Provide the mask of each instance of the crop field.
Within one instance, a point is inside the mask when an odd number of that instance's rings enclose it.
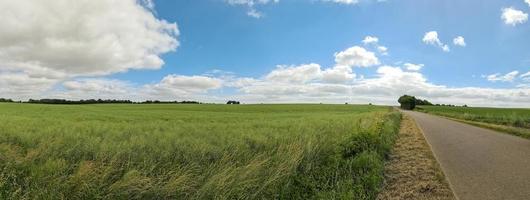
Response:
[[[399,125],[401,115],[387,107],[343,105],[108,105],[48,105],[26,104],[0,104],[0,199],[346,199],[374,199],[382,183],[383,162],[394,142]]]
[[[526,128],[530,128],[530,109],[506,108],[483,108],[461,107],[432,106],[420,106],[421,109],[426,112],[449,117],[473,121],[483,122],[516,127]]]
[[[530,138],[530,109],[516,108],[490,108],[458,107],[436,106],[419,106],[419,111],[430,113],[447,117],[482,123],[476,125],[481,125],[518,135]],[[488,124],[506,126],[507,127],[492,126],[486,125]],[[486,122],[487,124],[481,124]]]

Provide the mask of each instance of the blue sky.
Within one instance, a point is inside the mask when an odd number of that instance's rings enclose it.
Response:
[[[0,82],[6,89],[0,91],[15,98],[46,97],[69,98],[109,98],[198,100],[221,103],[229,98],[251,103],[314,102],[338,102],[394,104],[399,94],[405,93],[431,99],[441,103],[463,103],[485,106],[530,106],[530,27],[527,21],[530,3],[523,0],[496,1],[466,0],[421,1],[411,0],[362,0],[358,1],[338,0],[204,0],[199,1],[183,0],[128,0],[117,5],[96,1],[77,7],[80,16],[59,9],[69,7],[68,3],[57,3],[54,10],[43,10],[38,6],[28,8],[41,19],[25,23],[28,30],[13,26],[14,31],[0,34],[6,38],[24,35],[43,51],[68,53],[81,52],[67,58],[76,58],[81,55],[82,64],[63,58],[38,54],[32,50],[14,51],[15,47],[27,46],[27,42],[0,43],[0,75],[6,78]],[[53,11],[61,17],[78,18],[77,27],[72,24],[54,27],[37,36],[33,31],[42,29],[44,23],[53,24],[58,19],[48,16]],[[2,17],[24,16],[14,5],[3,5],[13,13]],[[92,34],[66,35],[70,30],[84,31]],[[64,46],[50,45],[50,38],[59,41]],[[128,17],[111,15],[117,10],[124,12]],[[362,43],[368,37],[377,38],[377,42]],[[16,53],[22,56],[16,59],[6,57]],[[453,40],[460,36],[463,40],[457,45]],[[345,57],[341,60],[336,56],[342,52]],[[418,69],[406,69],[413,64]],[[113,46],[95,46],[100,43]],[[5,22],[4,27],[14,25]]]
[[[161,18],[178,23],[181,34],[180,39],[181,45],[175,52],[165,55],[166,66],[161,70],[122,74],[116,77],[143,82],[157,81],[164,74],[173,73],[190,75],[204,73],[210,70],[218,69],[233,72],[243,76],[260,76],[272,70],[279,64],[299,64],[313,62],[326,66],[333,66],[333,53],[358,44],[367,35],[376,36],[390,51],[389,56],[381,57],[382,62],[391,65],[399,61],[426,64],[423,72],[432,82],[457,87],[465,86],[514,87],[515,82],[496,83],[488,81],[480,76],[498,73],[507,73],[515,70],[530,71],[530,26],[525,24],[514,27],[503,23],[501,17],[501,8],[515,6],[528,11],[530,7],[520,0],[508,1],[482,1],[478,0],[462,1],[390,1],[382,2],[364,1],[354,5],[350,5],[313,1],[284,1],[257,7],[264,16],[258,19],[245,15],[248,9],[244,6],[234,6],[219,0],[191,1],[167,1],[155,1],[157,15]],[[452,47],[449,54],[423,43],[421,39],[427,31],[437,31],[441,40],[451,44],[453,38],[460,35],[465,36],[467,47]],[[373,76],[375,69],[364,70],[367,76]]]

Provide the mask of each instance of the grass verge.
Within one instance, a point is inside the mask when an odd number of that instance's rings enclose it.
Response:
[[[412,199],[425,200],[423,199],[450,200],[455,199],[447,181],[434,156],[421,131],[417,126],[413,119],[408,116],[404,115],[401,125],[398,138],[389,159],[385,166],[385,182],[384,187],[377,199],[383,200],[392,199]]]
[[[490,129],[509,134],[525,138],[530,139],[530,109],[519,109],[485,108],[453,107],[431,106],[421,106],[414,110],[421,112],[432,114],[440,116],[457,121],[480,127]]]
[[[480,122],[465,120],[461,119],[442,116],[443,117],[456,121],[476,126],[489,129],[494,130],[505,133],[521,137],[528,139],[530,139],[530,129],[521,128],[509,126],[495,124]]]

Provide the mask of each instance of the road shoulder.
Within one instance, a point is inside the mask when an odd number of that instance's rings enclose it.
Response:
[[[403,114],[403,119],[401,123],[400,133],[389,159],[385,166],[385,182],[382,190],[376,199],[437,199],[435,200],[455,199],[447,181],[421,131],[413,119],[409,116]]]

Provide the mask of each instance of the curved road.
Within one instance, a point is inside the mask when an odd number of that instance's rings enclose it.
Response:
[[[454,192],[458,199],[462,200],[475,199],[479,200],[498,199],[526,200],[530,199],[530,140],[525,139],[473,126],[427,114],[408,111],[402,111],[415,119],[431,147],[436,158],[449,181]]]

